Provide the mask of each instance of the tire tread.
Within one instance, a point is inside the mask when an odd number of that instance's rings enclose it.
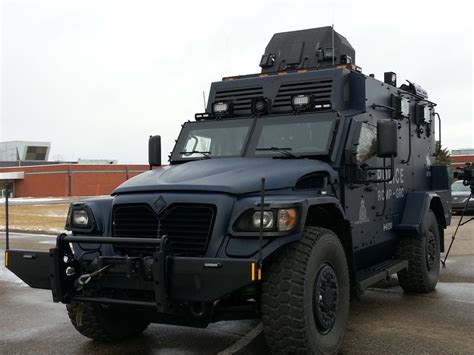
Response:
[[[264,334],[272,353],[279,354],[306,354],[311,352],[308,348],[305,329],[305,320],[303,298],[306,269],[313,248],[324,232],[334,233],[331,231],[317,227],[306,227],[303,239],[299,242],[288,245],[271,259],[263,271],[264,275],[262,285],[262,319],[264,327]]]
[[[123,327],[119,327],[119,331],[115,330],[112,330],[107,321],[102,315],[101,317],[99,306],[89,303],[75,303],[66,305],[69,318],[72,324],[79,333],[91,339],[103,342],[109,342],[126,339],[142,333],[148,326],[150,322],[142,321],[129,321],[125,323]]]

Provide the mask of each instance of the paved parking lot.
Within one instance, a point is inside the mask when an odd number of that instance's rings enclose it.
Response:
[[[474,354],[474,220],[460,229],[446,268],[441,270],[441,279],[435,292],[423,295],[408,295],[403,293],[395,279],[366,291],[361,300],[352,303],[348,330],[342,350],[343,354],[398,354],[402,353],[419,354]],[[19,354],[36,354],[40,353],[73,354],[151,353],[156,354],[215,354],[229,347],[255,326],[256,321],[220,322],[212,325],[205,329],[197,329],[169,326],[153,325],[141,336],[133,340],[114,344],[100,344],[83,337],[74,330],[67,319],[64,305],[54,304],[48,291],[29,289],[1,266],[0,271],[0,353]],[[16,248],[34,248],[46,250],[54,244],[54,237],[42,235],[29,235],[13,234],[12,246]],[[447,233],[446,242],[449,243],[453,227]],[[4,235],[0,233],[2,240],[0,247],[4,248]],[[456,217],[452,223],[458,223]]]

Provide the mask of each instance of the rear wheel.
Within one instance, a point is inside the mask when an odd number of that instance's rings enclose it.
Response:
[[[397,273],[400,285],[406,292],[426,293],[434,290],[438,282],[440,269],[440,235],[438,223],[434,212],[430,210],[422,224],[422,228],[421,235],[411,235],[402,237],[398,249],[398,258],[408,260],[408,268]]]
[[[349,274],[344,250],[337,236],[330,230],[314,227],[307,227],[302,240],[287,247],[274,257],[264,269],[262,288],[262,315],[264,330],[267,342],[273,353],[314,353],[318,354],[335,353],[340,346],[344,335],[349,312]]]
[[[81,334],[92,339],[100,341],[115,341],[129,338],[137,335],[141,333],[147,328],[150,323],[141,313],[138,313],[132,309],[125,309],[105,305],[88,303],[77,303],[67,305],[68,314],[72,324]]]

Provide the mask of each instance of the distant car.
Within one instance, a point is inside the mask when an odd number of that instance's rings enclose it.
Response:
[[[470,186],[465,186],[461,180],[459,180],[452,183],[451,187],[452,195],[452,209],[453,213],[461,213],[466,203],[466,201],[469,197],[471,193]],[[474,195],[469,202],[466,212],[474,212]]]

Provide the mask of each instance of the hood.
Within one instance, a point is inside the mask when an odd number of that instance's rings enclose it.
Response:
[[[469,197],[471,193],[470,190],[465,190],[467,191],[451,191],[452,198],[453,197]]]
[[[157,168],[139,175],[125,182],[113,191],[113,195],[123,193],[151,191],[168,191],[173,190],[211,192],[219,192],[233,194],[244,194],[259,191],[261,187],[261,178],[265,178],[266,191],[294,187],[300,177],[313,172],[327,171],[332,179],[336,179],[336,173],[328,164],[320,161],[307,159],[283,159],[261,158],[213,158]]]

